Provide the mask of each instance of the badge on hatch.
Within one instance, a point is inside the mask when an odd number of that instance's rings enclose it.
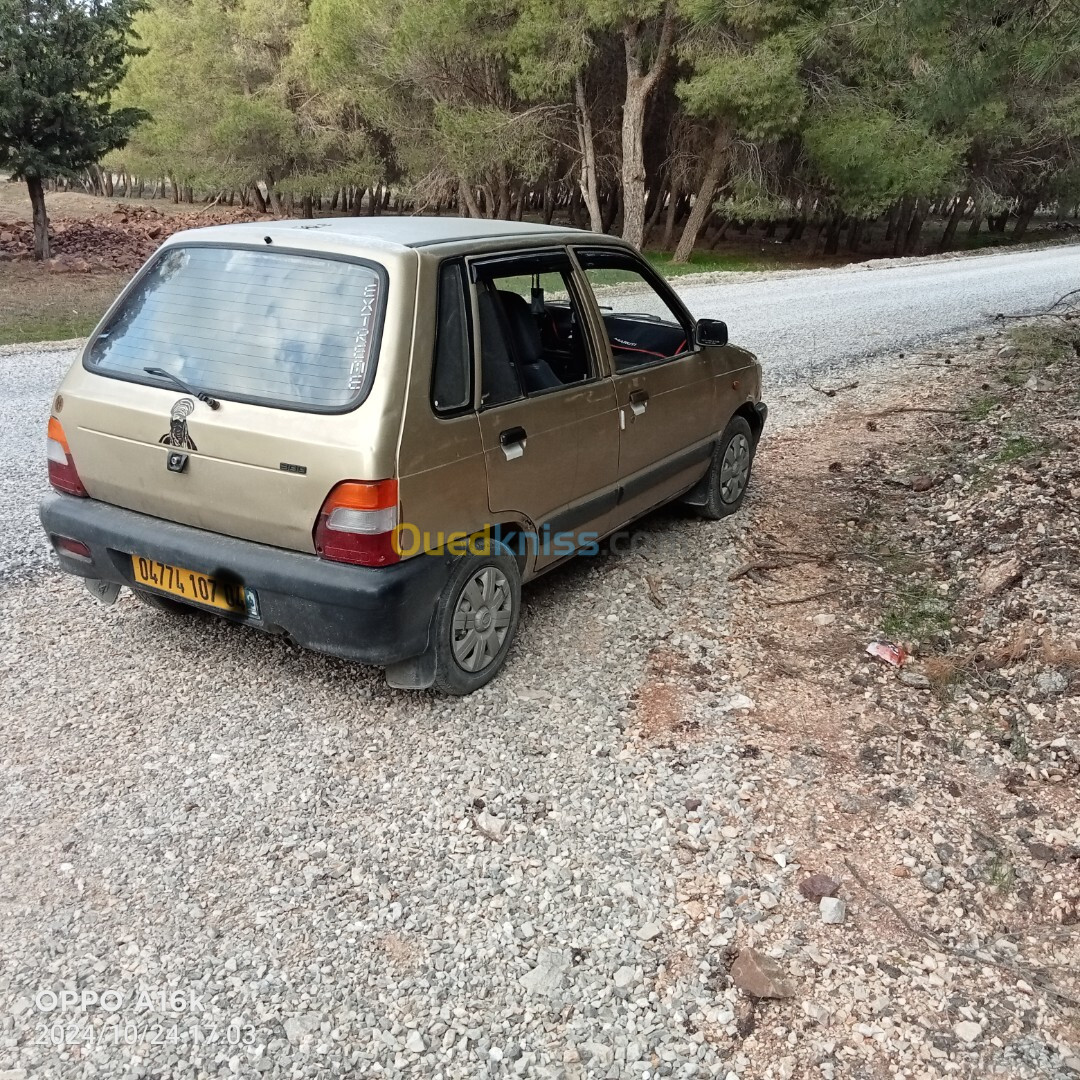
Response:
[[[170,472],[181,473],[185,471],[189,460],[189,454],[178,451],[170,451],[167,457],[167,467]]]
[[[195,402],[190,398],[182,398],[175,403],[170,411],[170,427],[168,432],[159,439],[160,444],[197,452],[197,447],[189,435],[187,425],[187,417],[195,410]],[[175,469],[172,464],[172,455],[170,455],[169,467],[171,471],[183,471],[183,465]]]

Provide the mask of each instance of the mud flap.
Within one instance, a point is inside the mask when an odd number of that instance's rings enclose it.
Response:
[[[429,647],[424,653],[388,666],[384,670],[385,679],[389,687],[406,690],[422,690],[430,688],[434,681],[436,668],[435,649]]]
[[[84,578],[83,582],[86,587],[97,600],[107,606],[113,605],[117,600],[121,586],[116,583],[98,579]]]

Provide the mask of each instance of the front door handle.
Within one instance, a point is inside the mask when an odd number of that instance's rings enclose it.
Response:
[[[632,413],[636,417],[643,415],[646,409],[649,397],[647,390],[640,389],[630,393],[629,398],[629,402]]]
[[[522,456],[524,452],[527,436],[526,430],[519,425],[502,431],[499,436],[500,444],[507,460],[513,460]]]

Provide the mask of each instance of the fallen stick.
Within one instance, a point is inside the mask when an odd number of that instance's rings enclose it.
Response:
[[[821,599],[832,597],[836,595],[837,590],[835,588],[799,597],[794,598],[766,601],[767,606],[776,606],[795,605]]]
[[[950,945],[905,917],[894,904],[870,886],[849,859],[845,857],[844,862],[852,877],[873,900],[890,911],[909,932],[932,945],[937,949],[973,963],[990,964],[1020,977],[1044,990],[1051,995],[1074,1006],[1080,1006],[1080,998],[1048,981],[1039,971],[996,958],[988,952],[982,956],[973,951],[961,949]]]

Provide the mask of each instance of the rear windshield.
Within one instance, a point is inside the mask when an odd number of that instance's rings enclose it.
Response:
[[[148,374],[145,367],[163,368],[190,386],[223,398],[312,411],[341,411],[359,405],[369,390],[374,373],[384,298],[385,272],[373,265],[340,259],[215,246],[172,247],[161,253],[93,342],[85,363],[93,370],[138,382],[171,385],[161,377]]]

